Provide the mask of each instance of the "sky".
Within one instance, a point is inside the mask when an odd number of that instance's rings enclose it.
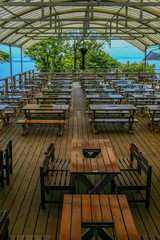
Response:
[[[124,58],[131,59],[137,58],[140,59],[144,59],[144,53],[135,47],[123,40],[112,40],[111,43],[111,48],[108,47],[110,46],[106,46],[105,51],[107,53],[112,57],[118,59],[122,58],[123,60]],[[14,58],[16,59],[21,57],[20,49],[18,48],[12,47],[12,58]],[[0,50],[1,50],[5,51],[9,53],[9,47],[7,46],[0,45]]]

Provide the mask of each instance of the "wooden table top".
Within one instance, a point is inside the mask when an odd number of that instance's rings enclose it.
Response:
[[[7,105],[0,105],[0,111],[6,110],[5,109],[9,106]]]
[[[150,89],[136,88],[124,88],[123,90],[126,92],[155,92],[155,89]]]
[[[30,89],[14,89],[10,90],[0,90],[0,93],[29,93],[30,91]]]
[[[27,104],[21,109],[24,110],[62,110],[67,111],[69,109],[69,105],[65,104],[66,105],[60,104]]]
[[[104,88],[88,88],[84,90],[86,91],[84,92],[115,92],[115,89],[108,88],[110,89]]]
[[[157,105],[146,105],[146,107],[152,111],[160,111],[160,105],[156,104]]]
[[[43,92],[52,92],[50,93],[54,92],[52,93],[59,92],[61,93],[62,91],[62,93],[65,92],[63,93],[67,92],[71,93],[72,91],[72,89],[66,88],[58,88],[56,87],[52,89],[45,89],[47,88],[40,90]]]
[[[120,173],[120,170],[116,160],[116,157],[113,150],[109,140],[72,140],[71,151],[71,166],[70,171],[71,173],[82,174],[82,173],[89,174],[103,174],[110,173],[114,174]],[[95,157],[93,155],[97,153],[99,154]],[[92,156],[92,152],[94,152],[93,154]]]
[[[37,95],[33,98],[38,99],[71,99],[71,95]]]
[[[103,93],[105,94],[100,94],[86,95],[86,98],[91,99],[123,99],[123,96],[119,94],[109,94]]]
[[[60,236],[59,240],[78,240],[82,239],[82,228],[88,228],[95,229],[97,226],[97,232],[99,228],[111,228],[115,229],[115,239],[120,240],[140,240],[130,209],[128,202],[125,195],[91,195],[64,195],[63,207],[61,225]]]
[[[136,99],[160,99],[160,94],[132,94],[132,96]]]
[[[121,111],[125,110],[129,111],[130,109],[130,111],[137,110],[137,109],[134,105],[130,104],[93,104],[89,105],[90,109],[90,110],[94,111],[92,110],[104,110],[113,111],[111,110],[115,111],[113,110],[117,111],[115,110],[119,111],[117,110]]]
[[[3,99],[7,100],[12,99],[18,100],[22,98],[24,96],[20,95],[0,95],[0,99],[2,99],[3,101]]]

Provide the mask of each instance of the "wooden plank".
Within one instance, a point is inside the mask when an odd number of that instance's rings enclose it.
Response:
[[[91,207],[91,202],[90,195],[82,195],[82,223],[90,223],[92,222]]]
[[[63,204],[63,208],[61,224],[60,236],[59,240],[70,240],[71,232],[71,222],[72,218],[71,214],[72,204],[72,195],[65,195],[64,198]]]
[[[138,234],[137,230],[135,226],[135,223],[134,223],[130,209],[125,195],[120,196],[119,194],[118,198],[120,207],[124,220],[124,221],[127,231],[128,236],[130,240],[140,240],[140,238]]]
[[[72,140],[71,149],[71,168],[70,169],[71,173],[75,173],[77,170],[77,160],[76,145],[76,141],[74,140]]]
[[[100,223],[102,222],[102,218],[100,206],[99,196],[97,195],[91,195],[91,200],[92,216],[92,222],[95,223]]]
[[[116,232],[117,240],[127,240],[128,238],[126,230],[124,223],[122,213],[121,215],[121,210],[119,206],[118,200],[116,196],[117,195],[110,195],[109,197],[110,207],[111,205],[111,210],[113,218],[115,230]]]
[[[109,157],[107,152],[106,149],[105,145],[103,140],[99,140],[99,142],[101,149],[103,160],[105,164],[106,172],[111,172],[112,174],[113,170]]]
[[[113,220],[110,207],[109,201],[107,196],[105,195],[100,195],[101,210],[102,214],[103,223],[113,223]]]
[[[82,140],[79,140],[77,144],[77,173],[82,173],[84,171],[83,162],[84,160],[83,153]]]
[[[73,195],[72,213],[72,225],[71,236],[71,240],[81,240],[81,196],[79,195]]]

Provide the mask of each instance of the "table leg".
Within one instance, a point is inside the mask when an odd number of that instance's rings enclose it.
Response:
[[[7,121],[5,117],[5,111],[3,110],[0,111],[2,118],[2,119],[5,124],[6,125],[7,125]]]
[[[93,190],[90,190],[89,194],[93,194],[94,192],[98,193],[101,192],[104,187],[107,186],[108,183],[111,182],[115,175],[116,174],[109,174],[111,175],[107,175],[99,182],[98,182],[96,186],[93,186],[95,187],[91,189]]]

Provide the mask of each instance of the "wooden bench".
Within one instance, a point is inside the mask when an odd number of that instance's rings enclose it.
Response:
[[[27,127],[26,125],[39,124],[58,124],[59,126],[59,130],[58,135],[62,135],[63,129],[63,125],[66,125],[66,120],[49,120],[33,119],[29,120],[25,119],[20,119],[22,120],[18,120],[17,123],[18,124],[22,124],[23,131],[23,135],[27,135],[28,134]]]
[[[90,119],[89,118],[89,122],[92,124],[93,122],[94,124],[99,123],[117,123],[115,124],[120,123],[129,123],[129,132],[132,133],[133,133],[133,123],[138,123],[138,120],[134,118],[133,120],[130,118],[124,117],[120,118],[121,117],[117,118],[103,118],[105,119],[99,118],[95,118],[94,120]],[[97,132],[96,125],[94,125],[95,133]]]
[[[45,209],[45,203],[52,203],[61,202],[59,199],[58,201],[52,200],[46,200],[45,195],[45,193],[48,193],[49,191],[60,190],[69,190],[72,194],[75,191],[74,182],[71,177],[70,170],[68,170],[70,164],[70,160],[55,159],[55,147],[53,143],[50,143],[48,147],[44,157],[42,165],[40,168],[40,177],[41,193],[41,197],[42,209]]]
[[[117,193],[121,193],[123,191],[130,191],[135,190],[139,193],[142,189],[146,192],[145,199],[138,199],[128,200],[131,202],[145,202],[145,207],[149,209],[150,199],[151,179],[152,168],[149,164],[145,157],[136,149],[135,148],[131,150],[131,158],[128,166],[127,161],[121,162],[124,164],[120,165],[120,169],[123,169],[119,175],[115,176],[115,177],[112,181],[111,186],[111,190],[113,194],[115,192],[115,188],[117,189]],[[133,164],[135,160],[137,163],[137,169]],[[142,170],[145,176],[144,178],[142,175]]]
[[[51,236],[49,235],[43,235],[45,236],[39,235],[13,235],[9,236],[9,221],[8,214],[6,210],[5,210],[0,213],[0,240],[10,240],[8,239],[13,240],[51,240]]]
[[[12,172],[12,140],[9,140],[4,151],[2,150],[0,150],[0,178],[2,188],[4,185],[4,180],[6,180],[8,186],[9,183],[10,185],[10,175]]]

